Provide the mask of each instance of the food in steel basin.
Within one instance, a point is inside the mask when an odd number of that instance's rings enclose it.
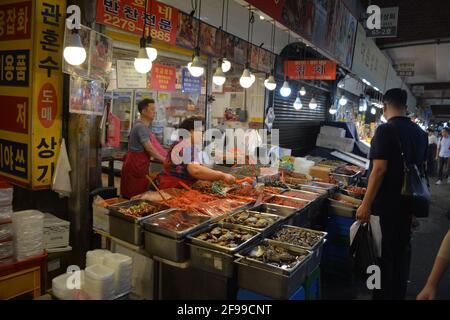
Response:
[[[234,229],[232,230],[224,228],[218,226],[207,232],[202,233],[196,236],[197,239],[211,243],[220,246],[230,248],[235,248],[252,238],[255,234],[254,232]]]
[[[265,185],[268,187],[274,187],[286,189],[290,186],[285,183],[278,181],[274,181],[272,182],[267,182]]]
[[[270,244],[265,243],[255,247],[249,254],[249,257],[273,266],[278,267],[284,269],[291,269],[297,265],[300,262],[306,258],[307,254],[292,254],[289,250],[282,247]]]
[[[366,192],[366,188],[351,186],[349,186],[345,189],[349,192],[361,194],[365,194]]]
[[[288,243],[294,245],[310,248],[317,244],[321,239],[321,234],[309,231],[305,229],[291,228],[282,228],[269,238],[278,241]]]
[[[305,202],[297,201],[285,198],[275,197],[272,198],[266,201],[266,203],[278,204],[279,205],[297,208],[298,209],[305,207],[306,203]]]
[[[162,216],[153,218],[149,223],[150,225],[158,226],[162,228],[179,232],[192,228],[204,222],[210,218],[195,215],[182,210],[176,210],[167,215]]]
[[[283,193],[282,195],[284,196],[293,197],[301,199],[310,200],[314,200],[319,197],[318,196],[317,194],[305,192],[300,190],[298,191],[288,191]]]
[[[154,213],[158,210],[158,208],[146,202],[142,202],[142,203],[128,207],[120,208],[117,210],[121,213],[127,216],[138,218]]]
[[[276,222],[276,218],[259,213],[247,211],[243,211],[243,212],[236,214],[226,218],[224,222],[241,225],[245,226],[259,229],[263,229],[268,227]]]

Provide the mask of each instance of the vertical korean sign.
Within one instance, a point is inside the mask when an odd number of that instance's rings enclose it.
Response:
[[[34,8],[34,1],[25,1],[2,1],[0,7],[0,98],[2,109],[2,114],[0,118],[0,175],[19,185],[28,186],[31,180],[30,167],[30,153],[31,119],[30,115],[31,107],[32,68],[33,36],[32,16]]]
[[[4,111],[0,120],[0,174],[12,182],[17,184],[35,189],[50,188],[61,134],[61,111],[62,77],[61,68],[62,50],[61,46],[64,22],[65,0],[43,0],[25,1],[11,0],[2,2],[0,10],[0,98]]]
[[[33,189],[48,188],[51,184],[60,143],[62,124],[62,85],[63,75],[61,70],[62,60],[62,48],[65,19],[65,0],[36,0],[36,17],[34,27],[35,32],[34,43],[34,75],[32,113],[32,124],[33,132],[31,140],[32,152],[32,179],[31,184]]]

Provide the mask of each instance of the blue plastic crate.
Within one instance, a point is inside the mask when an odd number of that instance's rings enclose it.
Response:
[[[237,300],[273,300],[272,298],[262,295],[259,294],[249,290],[240,288],[238,291],[237,296]],[[305,290],[302,285],[289,299],[290,300],[306,300],[306,294]]]

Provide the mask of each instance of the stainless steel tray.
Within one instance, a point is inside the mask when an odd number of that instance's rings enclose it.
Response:
[[[279,243],[286,243],[292,246],[303,248],[308,250],[313,251],[319,246],[322,244],[328,232],[324,232],[306,228],[288,225],[284,225],[278,230],[272,234],[269,238],[271,241]],[[314,246],[310,246],[294,244],[286,242],[280,240],[272,239],[272,238],[276,233],[277,232],[281,230],[282,229],[286,229],[303,230],[318,234],[320,235],[320,239]]]
[[[357,182],[358,179],[362,173],[361,170],[353,175],[348,175],[336,173],[331,172],[330,175],[334,177],[337,181],[341,182],[345,186],[351,185]]]
[[[292,201],[295,202],[304,204],[304,206],[299,208],[295,207],[285,206],[286,207],[294,208],[297,211],[301,211],[301,210],[306,208],[311,202],[312,201],[299,199],[298,198],[280,195],[273,195],[269,198],[265,199],[265,203],[270,204],[274,204],[272,203],[266,202],[268,201],[275,198],[287,199]],[[282,206],[284,206],[283,204]]]
[[[186,243],[186,239],[176,239],[148,231],[144,231],[144,249],[151,257],[156,256],[160,258],[176,262],[178,263],[187,261],[189,258],[189,251]]]
[[[260,235],[260,233],[243,228],[237,225],[230,224],[226,223],[214,223],[207,228],[200,230],[188,237],[191,243],[211,249],[225,252],[229,254],[233,254],[241,250],[245,247],[253,242],[253,241],[257,240]],[[238,247],[232,248],[216,245],[203,240],[195,238],[200,234],[211,230],[216,227],[219,227],[231,230],[239,230],[248,232],[254,234],[250,239],[242,243]]]
[[[149,232],[151,232],[166,236],[167,237],[175,239],[179,239],[183,238],[192,233],[202,228],[209,223],[212,219],[205,216],[201,216],[191,215],[194,217],[198,218],[199,222],[197,225],[179,232],[162,227],[158,225],[152,224],[152,223],[169,216],[175,212],[180,212],[180,211],[184,212],[189,216],[189,212],[179,209],[169,209],[154,215],[152,215],[146,219],[143,220],[144,229]]]
[[[276,227],[281,223],[283,219],[278,215],[262,212],[247,210],[242,210],[244,211],[237,212],[225,218],[224,218],[223,222],[226,223],[236,225],[242,228],[257,232],[264,233],[264,234]],[[259,228],[248,226],[241,224],[233,223],[229,221],[225,221],[226,219],[244,212],[245,211],[246,211],[250,213],[258,214],[269,217],[275,219],[274,223],[264,228]]]
[[[114,216],[127,221],[131,223],[139,223],[143,220],[148,218],[148,217],[158,213],[165,210],[170,209],[167,205],[159,203],[153,202],[146,200],[142,200],[138,199],[136,200],[132,200],[123,202],[109,206],[106,208],[110,211],[110,215]],[[129,207],[142,203],[145,202],[157,208],[154,213],[149,214],[145,216],[138,218],[131,217],[123,214],[118,211],[120,208]]]
[[[225,277],[230,278],[234,277],[235,273],[235,266],[234,262],[235,256],[231,254],[201,246],[196,245],[192,243],[188,243],[189,252],[190,258],[190,266],[194,268],[219,275]]]
[[[299,268],[303,268],[308,269],[308,261],[312,255],[311,251],[297,246],[293,246],[289,244],[275,241],[268,239],[264,239],[259,243],[253,246],[246,248],[236,255],[236,257],[241,258],[247,263],[251,265],[277,273],[283,275],[290,275]],[[252,258],[247,255],[258,245],[262,245],[264,244],[269,244],[287,249],[291,254],[306,254],[306,256],[303,260],[298,262],[294,267],[286,269],[271,265]]]
[[[320,198],[321,194],[317,193],[318,192],[313,192],[305,190],[293,189],[286,189],[288,190],[284,190],[280,195],[285,196],[284,194],[291,191],[293,192],[304,193],[308,194],[312,196],[315,196],[315,199],[310,199],[302,198],[302,194],[301,196],[300,193],[298,197],[294,196],[289,196],[287,197],[297,198],[305,201],[309,201],[311,202],[315,201]]]
[[[264,203],[260,205],[251,209],[253,211],[265,213],[267,213],[280,216],[285,220],[286,220],[292,217],[296,214],[297,210],[291,207],[281,206],[282,205]]]
[[[298,190],[307,191],[324,195],[327,195],[331,192],[327,189],[313,186],[300,184],[299,185],[295,185],[291,186],[291,189]]]

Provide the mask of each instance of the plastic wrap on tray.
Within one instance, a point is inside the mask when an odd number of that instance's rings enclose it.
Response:
[[[208,220],[210,218],[201,216],[182,210],[175,210],[169,212],[166,214],[162,214],[149,219],[144,223],[148,224],[176,232],[181,232],[194,227]]]

